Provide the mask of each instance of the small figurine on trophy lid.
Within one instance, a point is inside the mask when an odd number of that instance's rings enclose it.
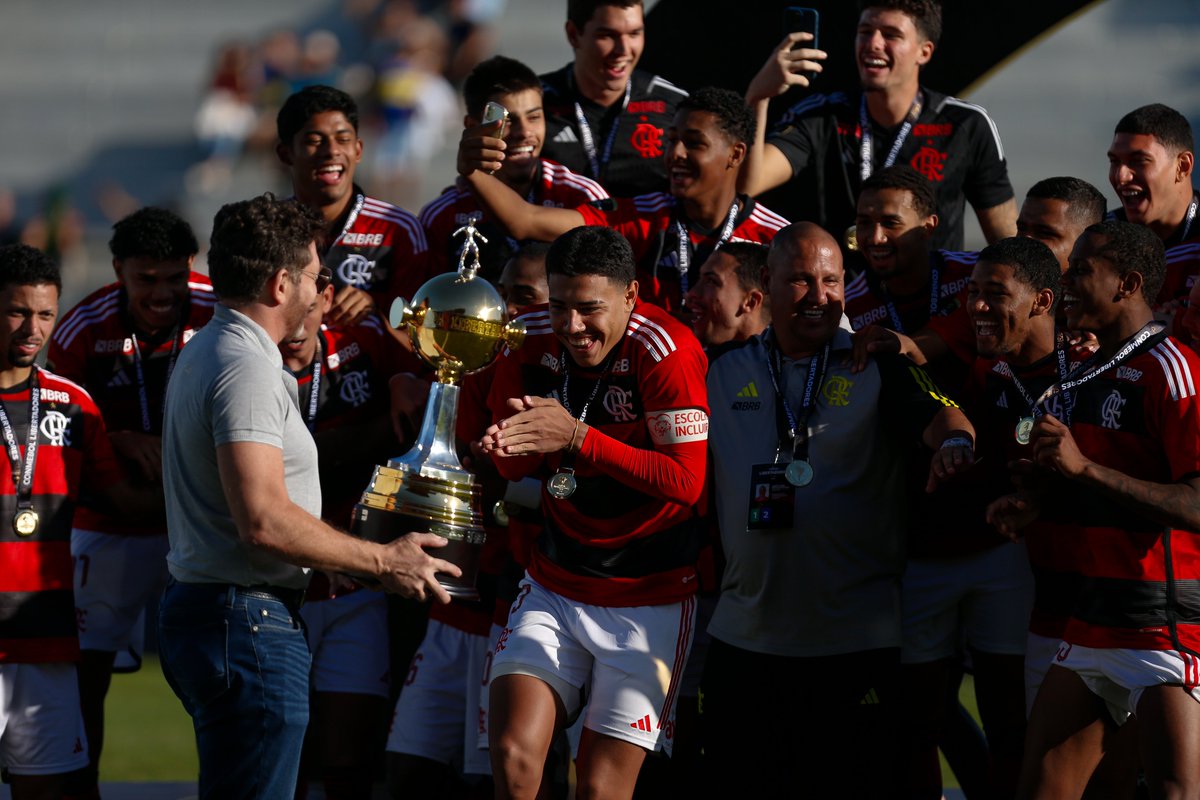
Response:
[[[479,242],[488,243],[471,222],[454,233],[464,236],[457,271],[436,275],[419,288],[411,305],[398,297],[391,308],[392,327],[407,327],[418,355],[437,370],[417,440],[408,452],[378,468],[354,512],[351,529],[354,535],[384,544],[412,531],[432,532],[450,540],[437,555],[458,565],[463,573],[460,579],[444,578],[441,582],[453,597],[472,600],[478,596],[474,586],[483,541],[481,487],[462,466],[454,446],[460,377],[487,367],[498,355],[501,344],[516,350],[524,340],[524,326],[506,319],[506,304],[493,286],[476,275],[479,268]]]

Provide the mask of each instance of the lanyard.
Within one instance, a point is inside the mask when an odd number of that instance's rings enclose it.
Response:
[[[364,194],[360,193],[356,197],[355,202],[340,233],[331,246],[339,244],[342,240],[347,232],[352,228],[363,207],[366,198]]]
[[[147,387],[145,379],[141,353],[136,331],[131,331],[130,337],[132,344],[135,373],[141,417],[142,429],[144,433],[150,433],[152,429]],[[180,343],[183,333],[183,326],[180,322],[172,333],[172,345],[167,367],[163,390],[163,401],[165,405],[166,391],[175,365]]]
[[[613,350],[609,355],[599,376],[578,417],[581,422],[585,422],[589,406],[596,396],[601,385],[607,376],[613,362],[620,343],[618,341],[618,346],[614,346]],[[575,416],[570,407],[569,394],[569,354],[563,353],[563,375],[562,404],[571,416]]]
[[[1186,241],[1192,225],[1197,213],[1198,199],[1194,196],[1190,204],[1186,213],[1184,222],[1179,240],[1181,242]]]
[[[1014,368],[1009,364],[1010,377],[1014,386],[1018,391],[1028,407],[1033,418],[1037,420],[1044,412],[1040,405],[1040,401],[1036,401],[1019,379]],[[1056,358],[1059,384],[1066,382],[1069,371],[1069,367],[1065,337],[1061,334],[1056,334],[1056,338],[1054,354]],[[1069,402],[1073,399],[1068,395],[1064,395],[1064,401]],[[1069,409],[1065,409],[1065,415],[1069,418],[1071,413]]]
[[[861,132],[860,155],[860,177],[863,182],[872,175],[873,145],[873,136],[871,132],[871,123],[867,108],[867,101],[864,93],[860,106],[860,128]],[[915,122],[921,113],[923,99],[922,94],[919,90],[882,166],[886,168],[893,165]]]
[[[32,488],[38,444],[38,427],[40,412],[40,392],[38,382],[38,369],[36,365],[31,372],[29,384],[29,426],[27,436],[25,457],[23,463],[18,442],[4,403],[0,401],[0,423],[12,470],[13,481],[18,497],[18,509],[23,511],[32,508]]]
[[[808,365],[799,416],[793,411],[782,388],[782,371],[781,358],[779,352],[768,344],[766,361],[779,408],[783,411],[792,445],[792,457],[794,461],[808,461],[808,422],[815,407],[817,394],[822,384],[831,355],[832,341],[828,341],[820,353],[813,355]],[[777,431],[782,427],[777,413]],[[779,430],[781,443],[783,438]]]
[[[315,430],[322,374],[322,343],[320,329],[317,334],[316,350],[312,365],[312,372],[308,408],[306,416],[306,423],[311,433]]]
[[[580,103],[577,99],[574,104],[575,117],[580,130],[580,138],[589,162],[591,177],[597,180],[601,179],[601,171],[607,164],[610,159],[619,121],[620,114],[624,113],[630,101],[631,96],[632,80],[628,79],[626,85],[625,92],[620,111],[612,123],[605,144],[603,153],[598,155],[594,136]],[[569,75],[568,80],[573,86],[573,78]]]
[[[1166,326],[1156,322],[1150,322],[1141,328],[1110,360],[1100,367],[1092,368],[1091,364],[1096,360],[1095,356],[1091,359],[1078,371],[1082,376],[1074,380],[1062,381],[1047,388],[1033,405],[1042,406],[1050,397],[1062,392],[1064,399],[1064,424],[1070,426],[1074,402],[1072,390],[1117,366],[1133,355],[1135,351],[1151,337],[1163,331]]]
[[[680,273],[681,293],[686,295],[688,288],[688,275],[690,267],[692,245],[687,225],[677,217],[675,221],[678,243],[678,266]],[[736,226],[736,219],[740,209],[740,205],[736,197],[730,207],[725,224],[712,251],[714,253],[730,239]]]
[[[929,318],[937,316],[940,303],[940,270],[936,267],[932,267],[930,276],[931,288],[929,307]],[[900,333],[905,332],[899,313],[893,302],[884,289],[886,299],[886,307],[892,321],[894,330]]]

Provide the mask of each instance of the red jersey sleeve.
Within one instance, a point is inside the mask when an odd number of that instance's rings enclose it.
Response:
[[[1173,338],[1168,338],[1150,352],[1162,365],[1165,385],[1161,391],[1148,394],[1146,427],[1162,443],[1168,462],[1172,480],[1177,482],[1200,475],[1200,404],[1196,394],[1200,377],[1200,359],[1188,348]]]
[[[609,227],[622,235],[629,241],[634,253],[635,262],[640,262],[645,255],[656,232],[661,228],[660,209],[642,208],[640,202],[642,198],[611,198],[579,206],[574,209],[583,217],[585,225]]]
[[[90,396],[81,391],[78,400],[80,410],[86,421],[84,428],[85,443],[83,448],[84,460],[82,474],[90,490],[101,491],[120,482],[124,477],[111,446],[104,421],[98,408]]]
[[[672,502],[691,506],[698,501],[704,489],[708,424],[707,388],[705,379],[707,360],[698,346],[683,346],[666,360],[645,362],[653,365],[647,371],[641,385],[647,425],[653,447],[649,449],[633,447],[590,427],[583,441],[580,456],[614,479]]]

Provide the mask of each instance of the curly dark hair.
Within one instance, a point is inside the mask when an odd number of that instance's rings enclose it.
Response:
[[[536,73],[524,63],[514,59],[498,55],[479,63],[468,75],[464,81],[462,90],[467,113],[476,118],[482,117],[484,108],[490,97],[532,90],[542,93],[542,84]]]
[[[146,207],[136,211],[120,220],[113,226],[113,234],[108,246],[115,260],[142,257],[162,262],[182,260],[196,255],[199,249],[197,240],[190,225],[172,211],[156,207]]]
[[[932,184],[920,173],[911,167],[903,164],[884,168],[875,172],[863,182],[860,193],[885,189],[903,190],[909,192],[912,198],[912,207],[923,216],[928,216],[936,213],[936,201]]]
[[[317,213],[294,200],[281,200],[268,193],[252,199],[224,205],[215,216],[208,257],[209,271],[214,290],[219,299],[236,304],[254,301],[261,293],[268,280],[280,269],[286,269],[295,282],[300,280],[300,272],[309,262],[308,246],[319,239],[324,223]]]
[[[52,258],[40,250],[24,244],[8,244],[0,247],[0,290],[14,285],[21,286],[54,285],[61,294],[62,284],[60,267]]]
[[[711,113],[718,119],[720,130],[734,142],[741,142],[749,145],[754,139],[756,123],[754,115],[747,107],[742,97],[732,90],[716,87],[703,87],[693,92],[678,104],[677,113],[688,111],[698,111]]]
[[[344,91],[326,85],[313,85],[305,88],[289,96],[277,114],[277,134],[280,142],[290,144],[295,136],[314,115],[326,112],[341,112],[357,132],[359,127],[358,107],[354,99]]]
[[[1056,306],[1060,295],[1061,268],[1057,258],[1047,245],[1037,240],[1026,237],[1009,237],[998,241],[984,248],[979,254],[977,263],[1011,266],[1017,279],[1037,292],[1048,289],[1053,292]]]
[[[936,46],[942,31],[942,15],[941,4],[935,0],[860,0],[859,7],[860,12],[870,9],[898,10],[908,16],[913,22],[918,33]]]
[[[1170,107],[1160,103],[1156,103],[1140,107],[1123,116],[1114,130],[1114,134],[1125,133],[1140,135],[1152,135],[1160,141],[1167,151],[1174,155],[1184,152],[1194,152],[1194,138],[1190,123],[1181,113]]]
[[[1165,250],[1162,240],[1146,226],[1115,220],[1107,220],[1092,225],[1085,229],[1084,235],[1092,234],[1105,237],[1105,241],[1098,250],[1098,254],[1112,262],[1119,276],[1123,277],[1132,272],[1138,272],[1143,277],[1142,294],[1148,304],[1154,304],[1165,280],[1166,272]]]
[[[557,274],[572,277],[588,275],[600,275],[621,286],[628,286],[636,277],[634,253],[626,238],[612,229],[604,226],[581,226],[568,231],[557,238],[552,244],[546,255],[546,271],[548,276]]]

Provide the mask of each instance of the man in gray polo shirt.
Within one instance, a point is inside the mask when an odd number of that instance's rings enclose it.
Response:
[[[444,545],[444,538],[412,533],[386,546],[355,539],[322,523],[316,449],[298,406],[296,380],[284,371],[277,344],[294,335],[330,276],[318,258],[314,242],[322,221],[299,204],[267,195],[223,207],[215,218],[208,264],[218,303],[212,320],[181,352],[168,388],[163,438],[163,473],[170,547],[168,562],[171,578],[160,607],[159,633],[164,675],[193,718],[200,758],[201,798],[281,798],[293,796],[308,712],[309,652],[297,612],[310,568],[374,576],[384,588],[421,599],[430,594],[449,602],[434,573],[459,574],[458,567],[425,554],[423,547]]]
[[[844,276],[839,245],[828,233],[811,223],[797,223],[778,232],[770,247],[766,267],[772,323],[767,332],[714,358],[707,377],[711,410],[710,441],[716,509],[726,562],[718,604],[709,628],[712,639],[702,684],[705,751],[729,794],[883,797],[895,783],[894,705],[900,641],[899,580],[903,565],[904,448],[924,444],[934,450],[929,481],[932,486],[972,463],[974,428],[918,366],[897,355],[874,357],[860,374],[850,372],[851,335],[842,328]]]

